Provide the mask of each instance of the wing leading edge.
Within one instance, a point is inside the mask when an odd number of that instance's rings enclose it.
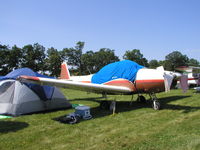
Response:
[[[87,83],[71,81],[56,79],[52,79],[39,77],[27,76],[21,76],[17,78],[22,82],[29,83],[33,83],[43,85],[54,86],[58,87],[67,88],[84,91],[99,93],[120,94],[131,94],[133,91],[129,87],[119,86],[108,85],[100,84]]]

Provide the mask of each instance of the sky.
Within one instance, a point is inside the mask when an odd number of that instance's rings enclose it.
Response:
[[[155,59],[160,60],[164,60],[166,55],[174,51],[179,51],[183,54],[200,61],[200,1],[198,0],[0,0],[0,44],[12,46],[15,45],[22,48],[24,45],[38,43],[47,48],[53,47],[59,50],[66,48],[74,47],[79,40],[85,42],[84,52],[91,50],[97,51],[101,48],[109,48],[115,50],[115,54],[122,59],[122,58],[126,50],[139,49],[145,58],[149,60]]]

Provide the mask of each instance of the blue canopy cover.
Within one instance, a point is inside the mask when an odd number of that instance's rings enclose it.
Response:
[[[139,69],[144,68],[144,66],[142,66],[133,61],[128,60],[125,60],[121,61],[109,64],[103,67],[100,71],[93,75],[92,79],[92,83],[100,84],[116,79],[121,78],[126,79],[130,81],[134,81],[136,77],[136,75]]]

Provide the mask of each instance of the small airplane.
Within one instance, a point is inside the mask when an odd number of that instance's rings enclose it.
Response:
[[[200,73],[200,67],[195,67],[191,66],[187,67],[189,66],[181,66],[174,69],[176,69],[176,70],[183,73],[184,74],[188,76],[188,84],[189,88],[191,86],[195,86],[199,84],[198,81],[199,83]]]
[[[149,69],[139,65],[140,67],[135,73],[135,80],[129,80],[123,77],[116,77],[116,75],[111,75],[111,79],[105,82],[101,83],[93,83],[93,77],[97,74],[101,72],[106,68],[109,73],[109,66],[112,66],[114,63],[105,66],[100,71],[95,74],[88,75],[82,76],[70,76],[67,64],[63,63],[61,66],[61,73],[59,79],[53,79],[37,77],[27,76],[21,76],[17,78],[22,82],[34,83],[42,85],[55,86],[59,87],[85,91],[90,92],[101,93],[105,98],[107,94],[112,94],[119,95],[123,94],[128,95],[138,94],[138,101],[142,102],[146,101],[145,97],[141,95],[144,93],[149,94],[149,95],[153,103],[152,104],[153,109],[158,110],[160,109],[160,103],[156,96],[156,93],[165,91],[169,91],[172,83],[172,80],[176,78],[179,74],[178,75],[174,73],[169,71],[165,71],[162,66],[155,69]],[[122,64],[130,69],[129,64],[135,63],[137,66],[138,64],[132,61],[128,60],[122,60],[124,61],[114,62],[121,65]],[[102,106],[108,105],[105,100],[99,105]],[[128,73],[129,74],[135,71],[134,70],[130,70]],[[115,110],[115,101],[109,105],[114,105]],[[120,71],[115,69],[114,72],[118,72]],[[107,77],[107,74],[103,75],[103,77]],[[126,72],[128,70],[124,70],[122,73]],[[117,69],[123,68],[122,66]],[[132,98],[133,100],[133,95]]]

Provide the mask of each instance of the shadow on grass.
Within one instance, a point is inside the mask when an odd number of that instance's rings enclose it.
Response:
[[[169,96],[171,97],[160,98],[161,103],[162,107],[162,109],[178,110],[183,110],[184,114],[185,113],[193,112],[200,109],[200,107],[187,106],[183,106],[175,104],[168,104],[169,102],[183,99],[184,98],[188,98],[192,96]]]
[[[90,98],[77,98],[69,100],[68,99],[69,102],[78,101],[89,101],[98,102],[100,98],[101,99],[103,100],[103,97],[92,97]]]
[[[167,97],[159,98],[160,102],[161,100],[163,104],[166,104],[172,101],[182,100],[181,99],[192,97],[190,96],[169,96]]]
[[[164,110],[168,109],[171,110],[183,110],[183,113],[186,113],[196,111],[200,109],[200,107],[184,106],[173,104],[167,104],[173,101],[175,101],[190,97],[191,96],[168,96],[170,97],[161,98],[159,99],[161,103],[161,109]],[[146,103],[140,103],[136,101],[131,102],[129,101],[125,101],[121,100],[123,101],[117,101],[116,104],[116,113],[120,113],[139,109],[144,108],[152,108],[152,101],[148,99]],[[108,110],[103,110],[98,106],[99,107],[94,107],[90,109],[91,115],[92,113],[93,118],[98,118],[107,116],[112,114],[112,112]],[[76,100],[80,100],[89,101],[87,100],[94,101],[100,103],[102,100],[97,100],[96,96],[95,98],[79,99],[74,99],[71,101]],[[66,116],[61,116],[52,120],[54,120],[62,122],[63,117],[67,116],[65,115]],[[86,120],[81,120],[81,122],[84,121]],[[98,99],[102,98],[100,97],[98,97]]]
[[[21,116],[23,116],[35,114],[45,114],[59,111],[71,109],[73,107],[71,106],[70,106],[66,108],[58,108],[50,110],[39,111],[35,112],[28,113],[20,115]],[[17,116],[16,116],[14,117],[19,117]]]
[[[16,131],[20,130],[29,126],[29,124],[24,122],[9,121],[1,120],[0,123],[0,133],[17,132]]]

